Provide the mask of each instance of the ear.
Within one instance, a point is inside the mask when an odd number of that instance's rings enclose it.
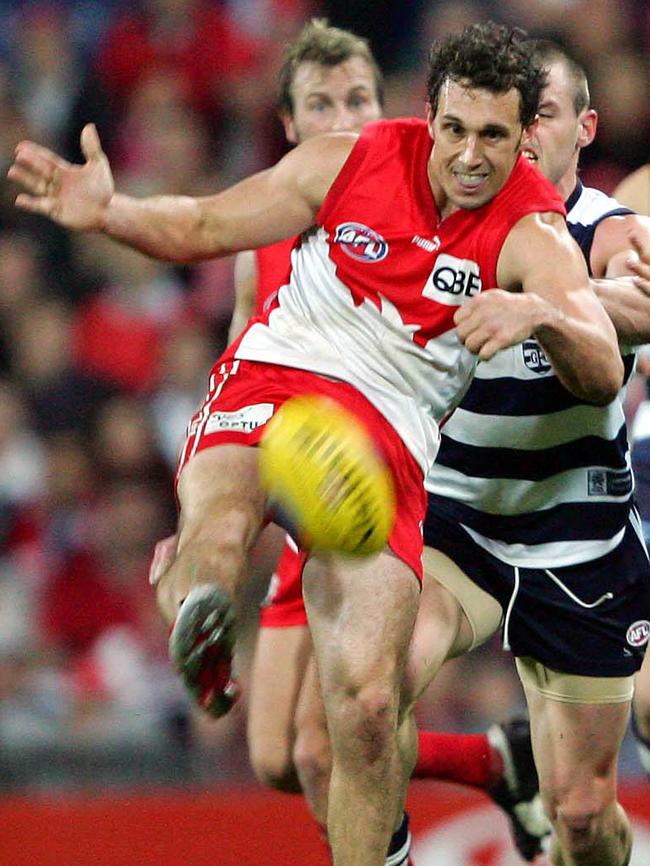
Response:
[[[286,138],[288,142],[294,145],[298,143],[294,120],[292,116],[285,112],[280,112],[279,115],[281,121],[284,128]]]
[[[591,144],[595,137],[597,128],[598,118],[597,112],[593,109],[587,109],[581,113],[579,120],[579,126],[577,144],[581,149]]]

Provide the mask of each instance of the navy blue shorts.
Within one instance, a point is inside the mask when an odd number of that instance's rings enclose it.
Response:
[[[499,602],[504,612],[504,640],[515,656],[530,657],[555,671],[585,676],[629,676],[640,668],[650,634],[650,565],[643,543],[630,522],[619,546],[603,557],[583,564],[548,569],[514,567],[503,562],[479,546],[457,522],[439,514],[430,505],[424,527],[424,544],[438,550],[450,558],[471,579]]]

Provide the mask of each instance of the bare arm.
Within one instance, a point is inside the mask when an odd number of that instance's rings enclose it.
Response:
[[[487,360],[500,349],[520,342],[533,335],[544,349],[562,383],[580,399],[603,405],[614,399],[623,382],[623,367],[613,326],[591,287],[583,257],[568,232],[563,218],[555,214],[532,214],[519,221],[506,239],[499,258],[497,273],[498,284],[509,291],[492,290],[479,295],[459,310],[456,317],[459,333],[468,348]],[[522,290],[524,294],[508,294]]]
[[[627,176],[616,188],[612,196],[621,203],[634,210],[638,213],[650,216],[650,164],[646,164]]]
[[[257,269],[254,251],[249,250],[240,253],[236,256],[234,271],[235,304],[228,334],[228,340],[231,344],[242,332],[255,310],[257,290]]]
[[[592,271],[598,277],[606,277],[592,281],[595,291],[614,325],[620,342],[629,345],[639,345],[650,342],[650,218],[631,216],[607,219],[598,226],[592,248]]]
[[[605,404],[614,398],[622,386],[624,372],[614,328],[592,289],[583,257],[570,235],[563,218],[554,214],[529,216],[520,221],[506,240],[498,266],[499,283],[511,287],[520,284],[526,294],[531,293],[542,301],[532,333],[543,348],[563,384],[579,398],[599,404]]]
[[[190,262],[263,246],[299,233],[312,225],[315,215],[354,144],[357,137],[349,133],[330,134],[311,139],[293,150],[272,168],[252,176],[216,195],[197,198],[182,196],[156,196],[138,199],[116,193],[108,162],[102,150],[95,128],[90,124],[82,131],[82,149],[87,162],[80,166],[72,165],[46,149],[31,142],[21,142],[16,149],[15,161],[8,175],[27,191],[17,197],[16,204],[23,209],[48,216],[63,226],[78,230],[102,232],[155,258],[172,261]]]

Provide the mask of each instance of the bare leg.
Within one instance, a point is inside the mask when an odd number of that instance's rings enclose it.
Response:
[[[204,450],[195,455],[183,470],[178,486],[180,508],[178,545],[175,559],[158,583],[158,602],[168,623],[174,622],[179,605],[191,589],[202,584],[216,584],[232,599],[247,576],[246,562],[248,554],[260,530],[264,512],[264,495],[258,482],[258,457],[256,448],[226,445]]]
[[[637,725],[641,734],[646,740],[650,740],[650,654],[648,654],[641,668],[636,677],[635,686],[635,694],[633,702]]]
[[[425,550],[425,569],[419,607],[410,648],[406,674],[407,690],[405,697],[406,711],[402,714],[399,732],[400,752],[404,765],[404,771],[410,779],[417,759],[418,734],[413,711],[415,703],[422,693],[433,680],[446,660],[464,653],[470,648],[473,638],[471,627],[459,603],[453,594],[435,579],[435,575],[427,571],[427,559]]]
[[[315,819],[323,828],[327,823],[327,807],[331,768],[331,750],[326,718],[315,660],[312,655],[307,669],[295,718],[296,736],[294,751],[294,760],[296,769],[306,800]]]
[[[530,713],[534,752],[540,780],[540,790],[556,834],[551,860],[555,866],[627,866],[631,851],[631,833],[627,817],[616,799],[617,759],[629,716],[629,704],[577,704],[551,700],[532,688],[527,688],[526,692]]]
[[[287,792],[301,792],[301,787],[296,770],[293,753],[299,701],[304,688],[305,673],[312,654],[312,644],[307,625],[273,628],[260,628],[253,661],[248,712],[248,739],[251,762],[258,778],[262,783]]]
[[[285,628],[265,628],[260,631],[255,657],[249,718],[249,740],[253,764],[260,779],[267,784],[286,790],[295,790],[296,774],[314,817],[323,826],[327,821],[327,805],[331,766],[331,750],[316,664],[313,658],[308,660],[312,644],[307,630],[300,627]],[[465,651],[471,643],[472,632],[455,598],[431,576],[426,575],[424,583],[410,653],[407,679],[411,682],[410,693],[414,696],[423,690],[447,656]],[[413,717],[411,712],[404,714],[399,729],[399,751],[405,775],[410,774],[416,756],[417,738]],[[293,740],[293,762],[289,754]]]
[[[330,562],[325,568],[305,570],[304,590],[318,665],[332,747],[332,770],[328,810],[328,834],[335,866],[383,866],[390,839],[401,818],[408,779],[398,743],[398,729],[402,720],[402,688],[408,650],[418,605],[419,591],[416,579],[409,568],[388,553],[367,560]]]
[[[236,636],[235,601],[248,575],[248,556],[262,525],[265,498],[258,481],[258,456],[255,448],[228,445],[211,448],[196,454],[183,470],[178,487],[180,510],[177,554],[157,585],[157,598],[163,615],[173,626],[170,636],[170,654],[190,694],[208,712],[217,717],[227,712],[237,698],[238,689],[231,673]]]

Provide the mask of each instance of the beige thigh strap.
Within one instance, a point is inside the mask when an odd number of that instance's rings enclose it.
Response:
[[[598,704],[603,703],[623,703],[631,700],[634,689],[634,677],[591,677],[557,672],[528,657],[517,657],[516,664],[520,679],[525,689],[534,689],[546,698],[566,703]]]
[[[455,597],[468,619],[473,635],[471,649],[485,642],[497,631],[502,619],[502,608],[498,602],[469,578],[451,559],[439,551],[426,546],[423,551],[423,570],[427,578],[434,579],[442,585]]]

